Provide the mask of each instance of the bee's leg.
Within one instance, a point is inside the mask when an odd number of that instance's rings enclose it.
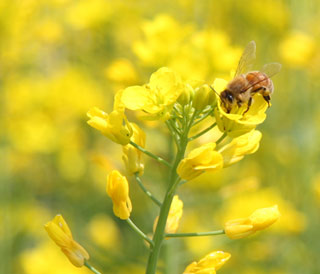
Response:
[[[244,115],[247,111],[248,113],[248,109],[249,110],[252,103],[253,99],[251,96],[248,101],[247,108],[243,114]]]
[[[263,96],[263,97],[268,104],[268,107],[270,107],[270,101],[271,99],[269,95],[265,95],[267,96]]]

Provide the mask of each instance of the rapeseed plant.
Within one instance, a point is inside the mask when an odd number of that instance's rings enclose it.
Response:
[[[217,78],[211,86],[201,81],[184,80],[178,73],[167,67],[162,67],[152,74],[148,83],[144,85],[132,86],[122,89],[115,94],[113,111],[108,114],[96,107],[92,108],[88,113],[89,120],[88,124],[99,131],[110,140],[118,144],[122,145],[124,162],[128,176],[133,176],[146,195],[160,208],[158,216],[154,222],[153,236],[144,232],[129,218],[134,207],[129,196],[129,187],[127,178],[114,169],[108,176],[107,183],[107,193],[112,198],[114,214],[122,220],[126,220],[130,227],[144,240],[148,243],[149,255],[146,267],[146,274],[152,274],[156,273],[162,245],[165,239],[180,237],[189,237],[210,236],[226,234],[231,239],[243,238],[266,228],[275,222],[281,216],[277,206],[255,210],[248,218],[232,220],[226,223],[223,229],[205,232],[177,233],[182,216],[184,204],[178,197],[177,193],[180,186],[196,178],[205,173],[212,172],[228,167],[240,161],[246,155],[254,153],[258,150],[262,133],[255,128],[265,120],[268,104],[258,92],[253,95],[252,105],[233,105],[231,110],[227,110],[219,94],[227,87],[227,81]],[[136,124],[128,121],[125,110],[135,111],[141,120],[156,120],[166,125],[176,147],[173,159],[164,159],[146,149],[146,135],[142,128]],[[166,195],[160,200],[144,186],[142,178],[145,168],[143,153],[169,168]],[[191,263],[183,273],[208,273],[214,274],[230,257],[229,253],[221,251],[214,251],[198,262]],[[187,153],[189,143],[214,129],[220,132],[218,137],[193,149]],[[197,133],[191,136],[190,132],[200,123],[210,118],[215,121],[211,124],[202,129],[197,128]],[[86,261],[90,257],[82,255],[82,261],[76,265],[85,265],[93,269]]]

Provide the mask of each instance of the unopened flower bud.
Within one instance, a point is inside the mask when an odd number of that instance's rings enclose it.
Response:
[[[277,205],[272,207],[259,209],[253,212],[248,218],[244,218],[228,221],[225,225],[225,232],[228,237],[232,239],[238,239],[243,238],[252,234],[257,231],[262,230],[268,227],[278,220],[280,213]]]
[[[182,92],[179,97],[177,101],[183,106],[189,104],[189,103],[193,96],[194,91],[192,87],[190,86],[192,85],[187,84]]]
[[[108,175],[107,182],[107,186],[106,190],[108,195],[111,197],[113,204],[113,211],[115,215],[121,219],[125,220],[129,218],[132,210],[132,206],[131,201],[129,195],[129,187],[128,182],[125,176],[122,176],[119,171],[115,170],[114,170]]]
[[[204,109],[207,106],[213,104],[216,97],[213,90],[211,89],[209,85],[205,84],[195,90],[194,98],[193,99],[192,104],[195,109],[200,111]]]

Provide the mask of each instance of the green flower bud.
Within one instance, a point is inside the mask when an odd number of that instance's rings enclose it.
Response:
[[[210,105],[214,103],[215,99],[216,98],[213,90],[211,89],[209,85],[205,84],[195,90],[194,99],[193,97],[192,105],[195,109],[200,111],[204,109],[207,105]]]
[[[183,106],[189,104],[189,103],[193,96],[194,91],[192,87],[188,84],[187,84],[180,95],[177,101]]]

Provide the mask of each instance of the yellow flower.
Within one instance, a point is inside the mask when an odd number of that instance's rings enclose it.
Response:
[[[265,112],[268,107],[268,105],[261,94],[258,93],[254,95],[252,104],[247,111],[247,104],[242,104],[244,105],[239,108],[236,104],[232,109],[230,113],[226,112],[221,104],[221,100],[217,100],[218,102],[218,108],[216,108],[214,113],[216,120],[218,126],[220,131],[225,132],[231,137],[236,137],[246,133],[250,131],[260,124],[265,120],[266,116]],[[212,85],[219,95],[226,87],[228,82],[225,80],[217,78]]]
[[[208,143],[201,146],[191,151],[186,158],[185,158],[178,164],[177,172],[182,179],[189,180],[193,179],[201,174],[206,171],[212,171],[217,170],[222,168],[223,164],[223,160],[222,156],[219,152],[215,151],[216,143]]]
[[[181,218],[183,213],[183,204],[182,200],[179,199],[178,195],[175,195],[172,202],[169,213],[166,225],[166,233],[174,233],[177,231],[179,224]]]
[[[94,128],[100,131],[104,135],[108,138],[116,143],[123,145],[128,144],[132,135],[132,130],[130,125],[123,111],[117,110],[112,111],[109,115],[98,108],[94,107],[88,111],[87,116],[91,119],[87,123]]]
[[[141,62],[148,66],[155,67],[160,67],[168,63],[173,56],[176,57],[178,51],[181,50],[181,45],[185,44],[185,40],[190,32],[192,31],[192,27],[188,24],[189,25],[182,25],[178,22],[172,17],[166,14],[159,14],[152,20],[144,21],[142,24],[143,39],[137,41],[133,41],[132,46],[133,51],[137,56]]]
[[[160,119],[158,118],[169,119],[169,112],[176,101],[182,92],[185,86],[180,78],[176,73],[169,69],[165,67],[163,67],[151,75],[149,84],[142,86],[134,86],[126,88],[122,93],[121,99],[126,108],[133,110],[142,110],[148,113],[150,119]]]
[[[231,255],[228,253],[221,251],[216,251],[209,254],[203,258],[198,262],[194,262],[187,266],[187,267],[183,273],[184,274],[215,274],[217,270],[221,268],[226,261],[230,259]]]
[[[121,219],[125,220],[129,218],[132,210],[132,206],[131,201],[129,197],[129,189],[128,182],[126,178],[127,177],[122,176],[119,171],[115,170],[114,170],[108,175],[107,182],[107,186],[106,190],[108,195],[111,197],[113,204],[113,211],[115,215]]]
[[[225,167],[229,166],[241,160],[244,156],[248,154],[252,154],[257,151],[259,147],[259,143],[262,137],[261,131],[253,130],[252,131],[246,134],[245,134],[233,139],[230,143],[226,145],[219,150],[223,158],[224,166]]]
[[[142,155],[142,152],[130,144],[125,145],[127,146],[123,146],[123,154],[122,158],[125,164],[127,172],[131,175],[136,173],[139,172],[139,175],[142,175],[144,170],[144,163]],[[139,128],[137,124],[133,123],[131,123],[132,131],[133,129],[133,134],[131,140],[138,145],[144,148],[145,147],[146,137],[145,133]]]
[[[128,83],[128,84],[136,82],[138,78],[137,74],[131,62],[127,59],[123,59],[119,58],[114,61],[104,70],[106,77],[115,82],[122,83]]]
[[[274,223],[280,217],[280,213],[277,205],[272,207],[259,209],[255,211],[247,218],[242,218],[229,221],[225,224],[225,232],[228,237],[232,239],[236,239],[243,238],[252,234],[257,231],[262,230],[268,227]]]
[[[315,52],[316,48],[315,42],[312,36],[302,32],[295,31],[287,36],[284,40],[280,45],[279,50],[281,55],[285,62],[295,67],[305,66],[309,64],[311,59]]]
[[[51,239],[60,247],[63,253],[67,256],[71,263],[77,267],[83,266],[85,261],[89,259],[89,255],[85,249],[79,244],[73,240],[72,234],[67,224],[61,215],[56,215],[55,218],[44,226]]]

